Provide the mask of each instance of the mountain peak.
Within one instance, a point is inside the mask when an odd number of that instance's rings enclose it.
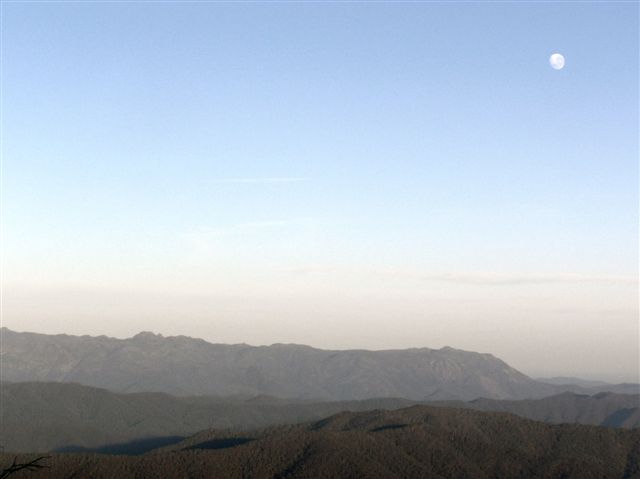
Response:
[[[142,331],[131,338],[134,340],[141,340],[160,339],[164,339],[163,335],[161,334],[157,334],[150,331]]]

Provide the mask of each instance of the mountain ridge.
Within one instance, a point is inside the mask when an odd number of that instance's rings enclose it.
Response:
[[[426,405],[448,408],[506,412],[530,419],[552,423],[576,423],[623,428],[640,428],[640,395],[626,395],[603,393],[591,396],[565,393],[541,399],[516,401],[479,399],[469,402],[452,401],[436,402],[421,402],[398,398],[374,398],[356,401],[311,402],[261,396],[253,397],[217,397],[211,396],[177,397],[162,393],[134,393],[124,394],[72,383],[0,382],[0,442],[7,451],[26,452],[62,450],[69,451],[87,450],[102,451],[125,451],[129,448],[142,448],[136,441],[188,436],[206,428],[245,430],[317,420],[343,411],[393,410],[414,405]]]
[[[542,477],[549,479],[579,478],[583,479],[634,478],[640,476],[640,430],[625,430],[583,425],[551,425],[525,419],[510,414],[424,406],[415,406],[394,411],[343,412],[318,421],[247,432],[211,430],[203,431],[171,446],[166,446],[139,456],[123,456],[69,453],[51,455],[46,460],[46,476],[52,479],[72,477],[91,477],[95,479],[142,477],[237,478],[246,477],[304,479],[316,478],[355,477],[386,479],[440,478],[471,479]],[[0,468],[12,462],[14,455],[0,454]],[[35,455],[19,455],[18,461],[34,460]]]
[[[489,353],[478,353],[446,347],[441,349],[421,348],[376,350],[325,350],[303,345],[274,344],[270,346],[228,345],[181,336],[166,337],[153,333],[143,332],[129,339],[13,332],[5,327],[2,331],[2,379],[6,381],[46,381],[75,382],[119,392],[159,391],[182,396],[207,394],[211,395],[262,394],[299,399],[330,400],[353,400],[374,397],[403,397],[414,400],[433,399],[452,399],[469,400],[477,397],[508,398],[539,397],[555,393],[554,386],[535,381]]]

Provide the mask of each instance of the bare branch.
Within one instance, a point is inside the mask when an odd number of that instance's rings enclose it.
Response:
[[[22,470],[33,471],[39,470],[45,468],[49,468],[50,466],[43,464],[39,463],[44,460],[49,458],[51,456],[43,456],[35,459],[31,461],[24,463],[17,463],[17,457],[14,457],[12,464],[7,468],[0,471],[0,479],[3,479],[17,472]]]

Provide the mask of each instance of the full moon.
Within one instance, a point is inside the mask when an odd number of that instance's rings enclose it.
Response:
[[[551,67],[556,70],[560,70],[564,67],[565,63],[565,59],[563,55],[558,53],[555,53],[550,56],[549,61]]]

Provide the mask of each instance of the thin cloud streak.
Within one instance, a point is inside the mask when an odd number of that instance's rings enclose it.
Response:
[[[202,249],[206,249],[212,246],[215,241],[219,239],[257,234],[270,231],[276,232],[283,229],[299,226],[306,224],[311,224],[316,220],[313,218],[291,218],[293,219],[273,220],[266,220],[237,223],[218,227],[198,227],[183,233],[179,236],[190,245]]]
[[[312,274],[316,273],[335,274],[351,274],[422,281],[441,282],[463,285],[492,286],[498,286],[570,283],[585,283],[638,284],[639,279],[633,276],[591,275],[571,273],[525,274],[508,274],[488,272],[466,273],[461,272],[428,274],[422,274],[413,272],[390,270],[362,270],[309,266],[290,271],[295,274]]]
[[[293,183],[309,181],[311,178],[303,177],[267,177],[261,178],[226,178],[214,179],[209,182],[215,184],[268,184],[289,183]]]
[[[239,223],[220,228],[202,227],[187,234],[193,234],[205,237],[220,236],[232,233],[250,230],[258,230],[268,228],[275,228],[281,226],[286,226],[300,222],[296,220],[267,220],[263,221],[252,221],[244,223]]]
[[[536,274],[528,275],[485,273],[446,273],[448,274],[427,275],[422,278],[429,281],[440,281],[460,284],[483,285],[509,285],[532,284],[573,283],[591,283],[595,282],[602,283],[634,284],[638,283],[638,278],[626,276],[588,275],[570,273],[562,274]]]

